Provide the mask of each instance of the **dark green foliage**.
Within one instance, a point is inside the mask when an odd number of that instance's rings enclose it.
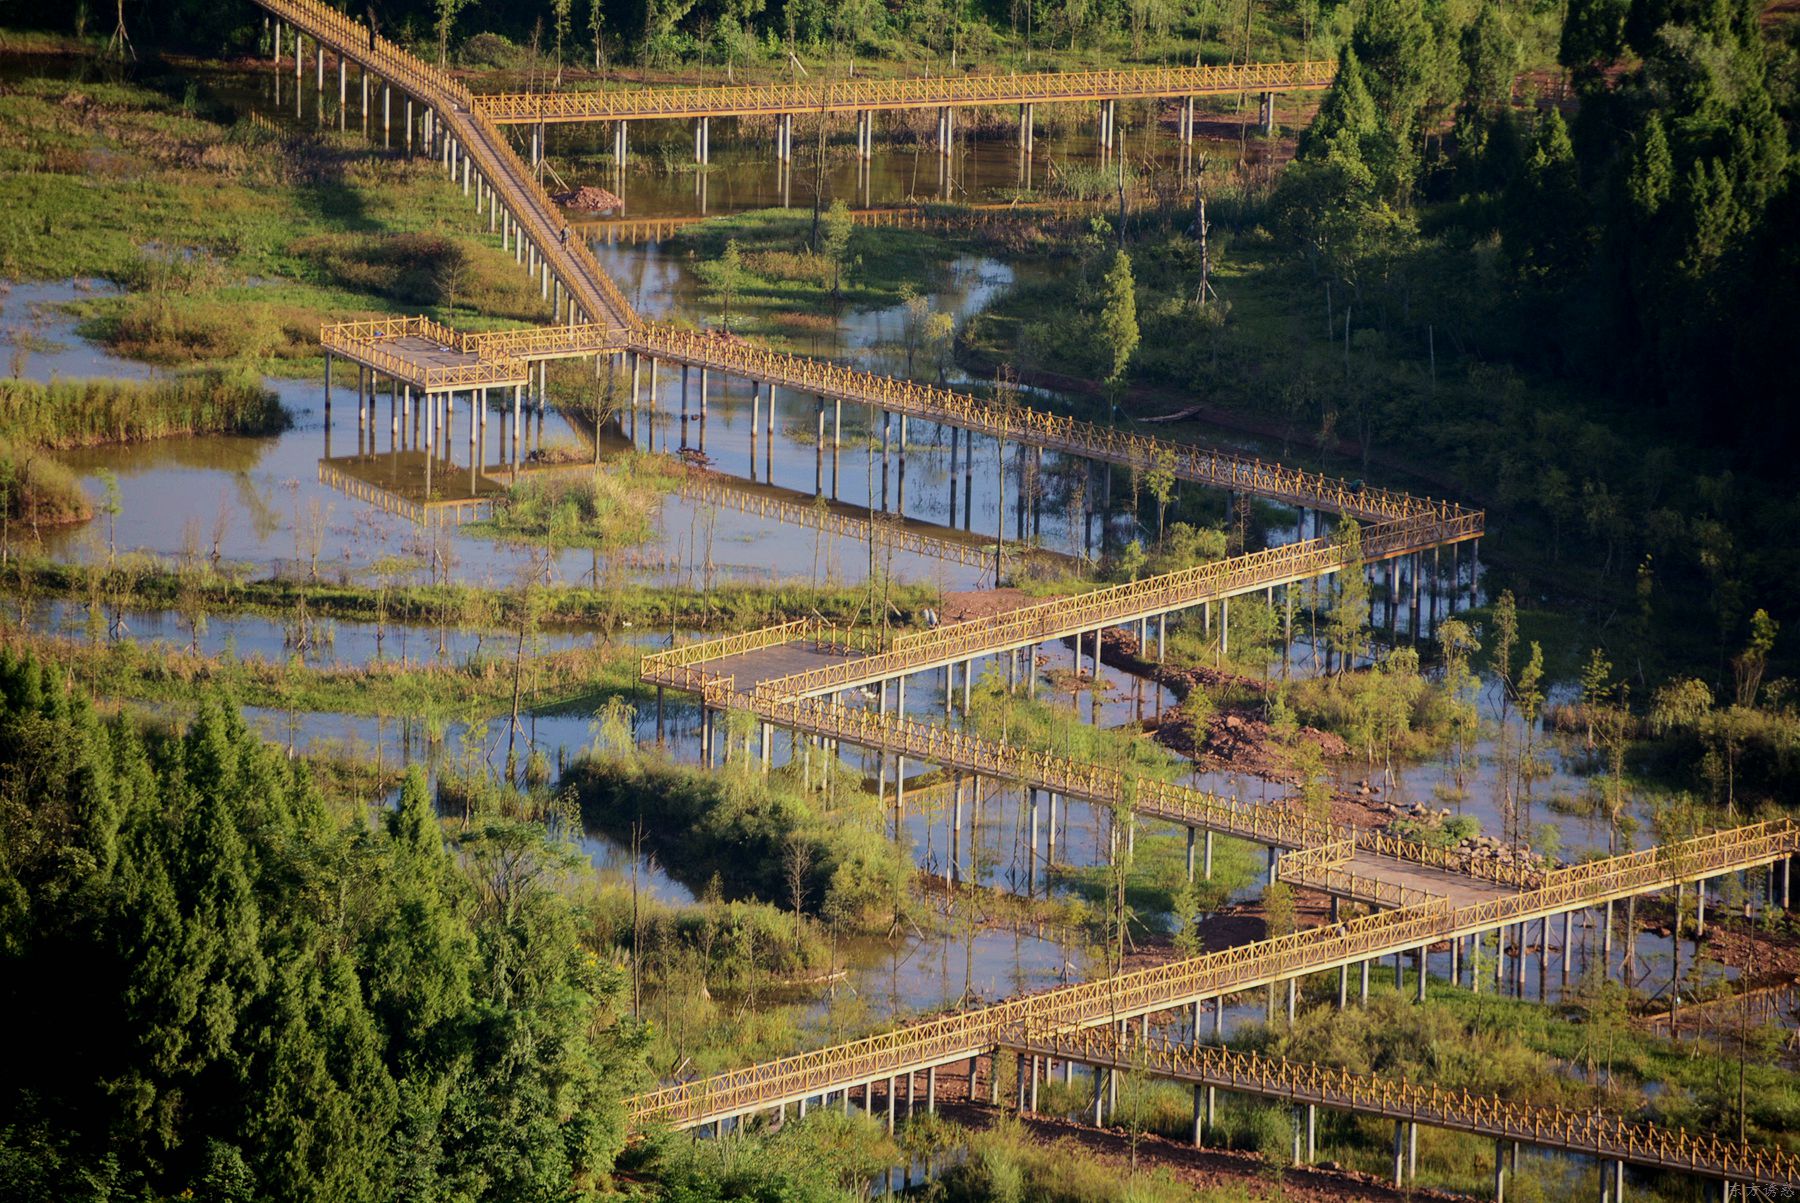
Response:
[[[629,1040],[611,1022],[622,979],[580,946],[573,909],[547,885],[562,856],[535,827],[493,825],[464,836],[460,857],[446,847],[417,768],[381,829],[330,809],[306,771],[249,731],[233,707],[209,697],[183,734],[141,733],[125,720],[105,721],[40,664],[8,655],[0,662],[0,1018],[21,1035],[0,1092],[0,1195],[27,1200],[193,1193],[207,1199],[559,1198],[604,1179],[624,1138],[619,1095],[632,1084]]]
[[[716,871],[725,898],[754,898],[791,906],[794,897],[791,874],[798,871],[802,884],[801,911],[850,920],[892,915],[904,897],[911,868],[903,853],[884,837],[873,800],[838,786],[836,809],[824,814],[793,781],[737,771],[711,773],[661,762],[589,757],[572,766],[563,782],[577,791],[584,816],[592,826],[622,840],[629,838],[633,823],[650,819],[645,832],[672,874],[698,891]]]

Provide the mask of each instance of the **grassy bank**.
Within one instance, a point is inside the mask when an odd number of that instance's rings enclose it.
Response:
[[[575,791],[588,824],[616,839],[629,840],[635,825],[642,824],[642,836],[676,877],[697,890],[716,877],[725,897],[771,900],[837,924],[887,923],[906,906],[913,865],[884,834],[883,817],[874,799],[852,786],[843,770],[825,795],[804,792],[793,775],[781,770],[768,777],[750,770],[740,742],[748,727],[728,721],[720,726],[740,741],[733,767],[716,773],[641,756],[624,740],[570,767],[562,785]]]
[[[63,637],[27,634],[14,629],[0,632],[0,646],[29,652],[50,661],[97,696],[180,706],[207,688],[221,689],[240,705],[301,712],[417,717],[429,723],[503,713],[511,707],[515,684],[511,657],[486,653],[445,667],[389,660],[358,666],[314,666],[297,659],[283,661],[207,655],[163,644],[122,640],[100,643]],[[635,694],[638,655],[631,647],[571,649],[526,657],[521,663],[519,685],[526,708],[566,705],[607,694]]]
[[[0,569],[0,592],[21,599],[63,596],[97,605],[160,609],[192,607],[207,613],[252,613],[287,617],[303,606],[312,617],[494,629],[514,628],[528,599],[537,623],[591,627],[604,634],[624,629],[678,630],[740,630],[815,614],[846,624],[857,618],[867,600],[866,589],[816,586],[799,582],[721,583],[710,589],[625,583],[600,587],[557,585],[502,591],[461,583],[419,583],[426,566],[405,561],[334,580],[285,577],[252,578],[228,565],[181,565],[151,557],[121,555],[112,563],[71,564],[39,557],[15,557]],[[893,586],[893,603],[904,610],[928,604],[937,594],[930,586]]]
[[[654,521],[662,498],[680,485],[684,470],[669,457],[634,451],[588,469],[569,469],[552,475],[527,477],[496,498],[491,517],[463,526],[463,532],[496,539],[538,542],[554,546],[617,550],[649,543],[655,536]]]
[[[32,281],[98,276],[119,284],[124,292],[78,303],[83,333],[124,354],[169,365],[250,360],[267,371],[298,374],[319,370],[318,323],[372,313],[422,312],[469,327],[547,320],[547,305],[432,162],[381,150],[354,131],[284,127],[240,114],[214,98],[214,87],[237,83],[199,63],[177,69],[148,60],[118,78],[82,78],[77,85],[47,62],[43,73],[10,80],[0,104],[0,256],[0,277]]]

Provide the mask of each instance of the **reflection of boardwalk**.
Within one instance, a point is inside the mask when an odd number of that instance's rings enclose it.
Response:
[[[1027,204],[917,205],[849,210],[851,221],[856,226],[876,228],[964,229],[1011,221],[1041,226],[1048,221],[1105,210],[1111,206],[1084,202],[1035,202]],[[612,220],[576,221],[572,226],[588,238],[607,245],[662,241],[682,229],[717,219],[704,215],[677,215],[660,217]],[[807,211],[789,210],[798,218]]]
[[[792,490],[716,476],[695,476],[684,482],[679,492],[686,498],[799,527],[852,539],[863,546],[873,542],[878,553],[890,549],[918,554],[973,567],[992,568],[995,558],[995,541],[950,528],[887,514],[877,514],[872,521],[866,509]],[[1069,557],[1007,542],[1002,553],[1009,562],[1026,556],[1066,561]]]
[[[331,489],[419,523],[435,517],[454,517],[458,522],[481,515],[504,487],[483,472],[443,462],[417,449],[321,459],[318,463],[319,481]]]

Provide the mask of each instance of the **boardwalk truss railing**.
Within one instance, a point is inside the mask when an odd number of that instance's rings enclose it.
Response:
[[[383,342],[410,335],[431,339],[448,350],[462,352],[456,344],[460,336],[423,318],[397,318],[375,322],[363,321],[322,326],[319,340],[325,351],[347,357],[427,392],[490,387],[524,382],[528,367],[522,358],[496,356],[459,364],[425,364],[387,349]],[[356,328],[387,327],[359,336]]]
[[[991,568],[995,561],[995,545],[937,534],[934,528],[915,528],[896,514],[878,512],[873,515],[845,513],[801,496],[786,496],[735,487],[712,478],[694,477],[683,482],[678,492],[684,498],[829,534],[848,537],[874,546],[919,554],[967,566]],[[1011,542],[1002,545],[1002,556],[1011,560],[1036,555],[1055,557],[1028,545]]]
[[[1800,1158],[1781,1150],[1623,1118],[1596,1110],[1519,1102],[1491,1094],[1448,1088],[1215,1047],[1193,1047],[1161,1037],[1148,1040],[1102,1028],[1061,1032],[1028,1025],[1001,1034],[999,1045],[1026,1056],[1050,1058],[1220,1088],[1237,1093],[1420,1124],[1634,1164],[1727,1179],[1781,1186],[1800,1184]]]
[[[1431,512],[1365,529],[1354,546],[1327,537],[1301,541],[980,618],[896,636],[890,649],[868,658],[815,668],[763,682],[758,691],[786,695],[830,693],[866,681],[1089,631],[1240,594],[1343,570],[1350,566],[1478,536],[1483,526],[1480,512],[1461,511],[1444,518]]]
[[[555,205],[513,152],[504,135],[461,84],[355,20],[315,0],[255,0],[260,6],[342,57],[382,76],[430,106],[453,132],[478,169],[590,318],[605,318],[626,326],[637,321],[635,312],[580,239],[562,240],[563,224]]]
[[[925,204],[880,208],[850,209],[849,214],[852,225],[877,228],[959,229],[1012,220],[1040,225],[1048,220],[1095,212],[1104,207],[1093,202],[1063,201],[1035,201],[1031,203],[950,205]],[[602,219],[572,223],[586,238],[609,245],[660,241],[685,228],[714,220],[707,215],[696,214],[639,218]]]
[[[1668,865],[1682,863],[1684,873],[1718,873],[1767,863],[1800,853],[1800,827],[1785,819],[1748,830],[1711,833],[1671,847],[1672,856],[1644,859],[1633,856],[1593,862],[1578,879],[1455,907],[1442,898],[1080,984],[902,1027],[868,1038],[669,1086],[627,1100],[629,1112],[636,1122],[662,1121],[684,1126],[754,1110],[926,1066],[965,1059],[999,1045],[1004,1032],[1030,1024],[1035,1031],[1063,1032],[1147,1014],[1425,945],[1676,884]]]
[[[661,323],[646,323],[637,328],[631,349],[646,355],[756,379],[802,393],[867,405],[892,412],[1146,471],[1164,466],[1179,479],[1217,488],[1250,492],[1273,500],[1348,514],[1365,523],[1434,514],[1441,520],[1471,519],[1471,537],[1480,531],[1481,514],[1447,503],[1275,464],[1256,458],[1157,438],[1028,408],[998,405],[958,391],[770,349],[716,333],[684,329]]]
[[[1314,90],[1329,86],[1336,66],[1330,59],[1296,62],[1098,70],[1005,75],[968,75],[717,86],[694,86],[490,94],[475,98],[482,112],[498,123],[525,123],[770,114],[1196,96],[1221,93]]]
[[[1370,852],[1418,866],[1445,869],[1499,885],[1518,888],[1529,883],[1528,872],[1514,867],[1465,862],[1445,851],[1389,835],[1316,819],[1292,803],[1246,803],[1236,798],[1042,750],[1030,750],[968,731],[810,698],[763,691],[737,692],[734,677],[708,674],[697,660],[683,661],[683,686],[698,689],[709,708],[752,712],[765,722],[993,779],[1013,781],[1109,807],[1124,807],[1143,817],[1220,832],[1270,846],[1303,850],[1292,854],[1294,871],[1313,875],[1313,881],[1361,901],[1391,908],[1427,902],[1432,895],[1351,871],[1342,865],[1356,850]]]

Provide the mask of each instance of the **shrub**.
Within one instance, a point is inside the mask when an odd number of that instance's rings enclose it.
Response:
[[[92,508],[74,473],[43,451],[0,438],[0,513],[8,524],[21,522],[34,530],[41,526],[54,526],[84,521],[92,516]]]

